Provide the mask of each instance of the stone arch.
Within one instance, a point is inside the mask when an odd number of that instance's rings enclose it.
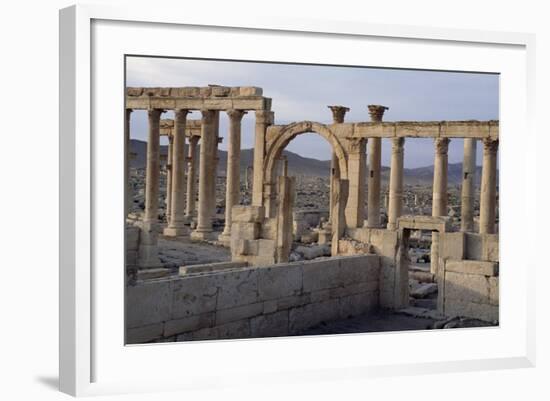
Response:
[[[304,133],[317,133],[327,140],[338,159],[340,171],[340,177],[343,179],[348,179],[348,171],[346,155],[344,148],[336,136],[328,126],[317,122],[307,121],[293,123],[285,126],[267,150],[264,166],[264,179],[266,183],[273,181],[274,168],[276,160],[279,158],[282,152],[289,142],[297,136]]]

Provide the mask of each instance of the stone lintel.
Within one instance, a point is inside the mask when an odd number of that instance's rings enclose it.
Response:
[[[171,97],[141,96],[137,97],[127,96],[126,101],[126,108],[133,109],[140,109],[145,110],[150,108],[157,109],[166,109],[171,110],[175,109],[198,110],[205,109],[222,111],[231,109],[244,110],[269,110],[271,106],[271,99],[260,96],[247,96],[231,98],[217,97],[195,98],[197,97]]]
[[[494,262],[481,261],[473,260],[447,260],[445,263],[445,271],[476,275],[480,275],[492,277],[495,277],[499,275],[499,264]]]
[[[397,219],[397,227],[401,230],[405,229],[418,230],[435,230],[441,232],[445,232],[449,231],[450,227],[450,220],[448,217],[438,216],[412,216],[408,215],[406,216],[402,216]]]
[[[435,138],[439,137],[458,138],[498,138],[499,132],[499,121],[409,121],[387,122],[361,122],[353,124],[353,135],[359,137],[378,137],[382,138],[401,137]]]

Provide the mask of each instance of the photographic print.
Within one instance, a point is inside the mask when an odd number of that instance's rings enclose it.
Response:
[[[490,73],[396,69],[371,67],[126,56],[125,117],[125,260],[126,344],[421,330],[436,330],[499,326],[499,204],[498,199],[499,75]]]

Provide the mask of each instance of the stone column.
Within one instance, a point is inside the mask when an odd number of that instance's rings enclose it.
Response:
[[[263,167],[265,155],[266,133],[268,125],[272,124],[273,118],[273,114],[271,111],[263,110],[257,110],[255,113],[256,120],[255,127],[255,135],[254,156],[253,171],[254,177],[253,182],[252,205],[259,206],[263,206],[263,192],[264,176]]]
[[[368,180],[368,199],[367,204],[368,220],[367,224],[369,228],[375,228],[380,227],[381,223],[380,212],[380,191],[381,169],[381,138],[370,138],[369,143],[369,160],[368,165],[369,169]],[[377,105],[369,105],[368,108],[370,116],[372,122],[381,122],[385,111],[388,110],[388,107]]]
[[[131,160],[130,155],[131,151],[130,146],[130,121],[131,117],[132,109],[125,109],[125,123],[124,127],[125,141],[125,153],[126,151],[125,160],[125,213],[124,218],[126,219],[130,211],[130,207],[132,200],[132,196],[130,182],[130,162]]]
[[[388,230],[395,230],[397,227],[397,218],[401,216],[402,212],[403,194],[403,176],[404,154],[404,138],[392,138],[392,145],[391,166],[389,188],[388,220],[388,224],[387,226]]]
[[[479,232],[482,234],[491,234],[495,233],[496,204],[497,190],[497,154],[499,141],[487,138],[483,140],[483,157],[480,202],[480,213]]]
[[[447,138],[435,138],[435,145],[434,173],[433,184],[432,207],[432,216],[447,216],[447,184],[448,162],[448,147],[450,140]],[[433,231],[432,236],[430,270],[432,274],[437,275],[439,258],[439,233]]]
[[[476,138],[465,138],[464,141],[463,172],[462,178],[461,201],[461,231],[470,232],[474,230],[474,223],[473,219],[474,215],[475,186],[476,168]]]
[[[160,157],[159,153],[160,149],[160,117],[163,110],[155,109],[149,109],[148,114],[149,125],[148,130],[146,171],[145,194],[145,208],[140,239],[139,258],[138,264],[140,268],[154,268],[162,266],[158,255],[158,203],[159,195]]]
[[[241,139],[241,121],[246,112],[241,110],[229,110],[227,113],[230,119],[229,124],[228,152],[227,157],[226,182],[225,220],[225,224],[223,232],[219,238],[220,241],[229,244],[231,235],[231,215],[233,206],[239,204],[240,196],[240,161]]]
[[[349,187],[349,181],[340,179],[334,182],[335,190],[331,193],[332,201],[331,203],[333,208],[332,213],[333,218],[332,223],[331,256],[336,256],[339,252],[339,241],[345,232],[346,224],[345,208],[348,201]]]
[[[330,191],[329,197],[330,201],[329,210],[329,225],[331,225],[332,217],[332,209],[333,211],[332,203],[333,197],[330,195],[335,187],[334,181],[340,179],[339,159],[334,151],[332,153],[331,165],[330,186],[329,192]],[[335,105],[333,106],[326,106],[331,110],[333,119],[333,124],[337,124],[344,123],[345,115],[350,109],[348,107]]]
[[[448,138],[435,138],[435,153],[434,166],[432,212],[432,216],[447,216],[447,185],[448,163],[448,146],[450,142]]]
[[[350,138],[349,142],[348,159],[348,196],[347,205],[345,211],[347,227],[354,228],[362,227],[364,223],[365,183],[366,161],[366,148],[367,140],[364,138]],[[334,184],[335,180],[333,183],[333,191],[336,190]],[[337,210],[333,206],[333,211]]]
[[[172,168],[173,156],[173,135],[167,135],[169,141],[167,153],[166,172],[166,214],[167,222],[170,222],[171,209],[172,187],[172,178],[173,172]]]
[[[220,112],[216,110],[214,113],[214,119],[213,134],[215,138],[212,144],[214,146],[210,153],[213,155],[212,162],[213,165],[211,170],[213,175],[209,189],[210,193],[209,197],[207,198],[210,202],[209,206],[211,217],[212,223],[216,218],[216,200],[217,202],[216,193],[216,188],[218,176],[217,174],[218,172],[219,159],[218,154],[218,144],[222,143],[223,138],[219,137],[219,130]]]
[[[172,161],[171,166],[171,204],[170,218],[168,226],[164,231],[164,235],[175,237],[188,234],[188,229],[185,225],[185,212],[184,208],[185,204],[185,146],[185,138],[186,118],[189,110],[176,109],[174,121]]]
[[[196,172],[198,165],[198,158],[197,144],[200,137],[196,136],[191,136],[189,140],[188,160],[187,179],[187,200],[186,204],[185,217],[186,223],[190,223],[192,219],[196,214],[196,198],[197,194],[196,189]]]
[[[201,137],[199,174],[199,196],[197,228],[191,233],[191,239],[200,240],[210,239],[213,231],[212,223],[211,198],[211,193],[212,181],[215,176],[213,159],[215,156],[213,152],[217,138],[215,134],[215,112],[210,110],[202,110]]]
[[[293,237],[293,210],[295,195],[295,177],[277,176],[279,189],[279,202],[277,206],[277,226],[276,251],[277,263],[288,262],[290,254]]]

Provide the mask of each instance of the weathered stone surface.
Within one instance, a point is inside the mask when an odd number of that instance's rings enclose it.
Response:
[[[261,301],[257,303],[249,304],[227,309],[218,309],[216,312],[216,317],[215,322],[216,326],[235,321],[241,320],[262,314],[264,310],[264,305]]]
[[[153,324],[127,329],[126,334],[126,344],[136,344],[148,342],[156,339],[163,335],[163,323],[157,323]]]
[[[414,298],[424,298],[431,294],[436,293],[438,289],[438,285],[435,283],[423,283],[414,288],[410,293],[410,295]]]
[[[300,307],[294,308],[289,311],[289,331],[292,335],[298,333],[321,322],[333,320],[339,318],[341,315],[340,299],[333,299],[322,302],[309,304]]]
[[[258,289],[258,273],[257,269],[243,269],[245,270],[228,272],[224,274],[220,274],[217,283],[219,288],[217,304],[217,309],[225,309],[248,304],[259,302]]]
[[[171,320],[165,322],[164,327],[164,337],[167,337],[186,332],[200,329],[210,327],[214,325],[214,319],[215,315],[214,312],[207,313],[198,315],[193,315],[186,318]]]
[[[373,292],[365,292],[344,297],[339,298],[339,318],[348,318],[371,313],[377,310],[379,306],[379,295],[377,291]]]
[[[440,258],[445,259],[461,260],[464,259],[465,249],[465,234],[462,232],[453,232],[449,233],[440,233]]]
[[[446,272],[445,277],[445,293],[446,305],[448,299],[457,300],[466,300],[470,302],[485,303],[489,303],[489,286],[488,279],[484,276],[450,272]]]
[[[153,282],[141,283],[134,286],[128,286],[126,289],[126,327],[131,328],[148,325],[165,321],[170,319],[172,312],[172,285],[171,281],[157,281]]]
[[[447,260],[445,264],[445,270],[449,272],[456,272],[460,273],[476,275],[493,276],[498,276],[498,263],[477,261],[465,260]]]
[[[445,315],[450,316],[468,317],[490,322],[495,322],[499,320],[499,311],[498,306],[490,305],[487,303],[478,303],[461,300],[451,299],[453,300],[446,300],[445,305]]]
[[[260,235],[260,231],[261,227],[259,223],[238,222],[232,221],[231,234],[232,238],[242,240],[253,240],[258,239]]]
[[[302,306],[311,302],[311,297],[309,293],[305,294],[293,296],[282,298],[277,300],[277,310],[283,310],[292,308]]]
[[[256,337],[281,336],[288,335],[289,315],[288,311],[282,311],[255,317],[250,320],[250,330],[251,336]]]
[[[488,278],[489,286],[489,304],[494,305],[498,306],[499,304],[499,278],[497,277],[490,277]]]
[[[482,259],[487,261],[498,262],[499,260],[499,236],[496,234],[486,234],[483,236],[482,247],[483,245],[482,255]]]
[[[256,87],[240,87],[239,95],[242,96],[262,96],[263,92],[262,88]]]
[[[206,275],[202,276],[195,276],[174,280],[173,295],[172,319],[178,319],[214,311],[216,307],[218,291],[218,283],[215,275]]]
[[[265,209],[261,206],[249,206],[237,205],[232,208],[232,222],[255,223],[261,223],[264,219],[265,213]]]
[[[258,268],[258,277],[259,295],[261,300],[277,299],[298,294],[302,288],[302,265],[298,263],[293,263],[289,264],[281,264],[271,267]]]

